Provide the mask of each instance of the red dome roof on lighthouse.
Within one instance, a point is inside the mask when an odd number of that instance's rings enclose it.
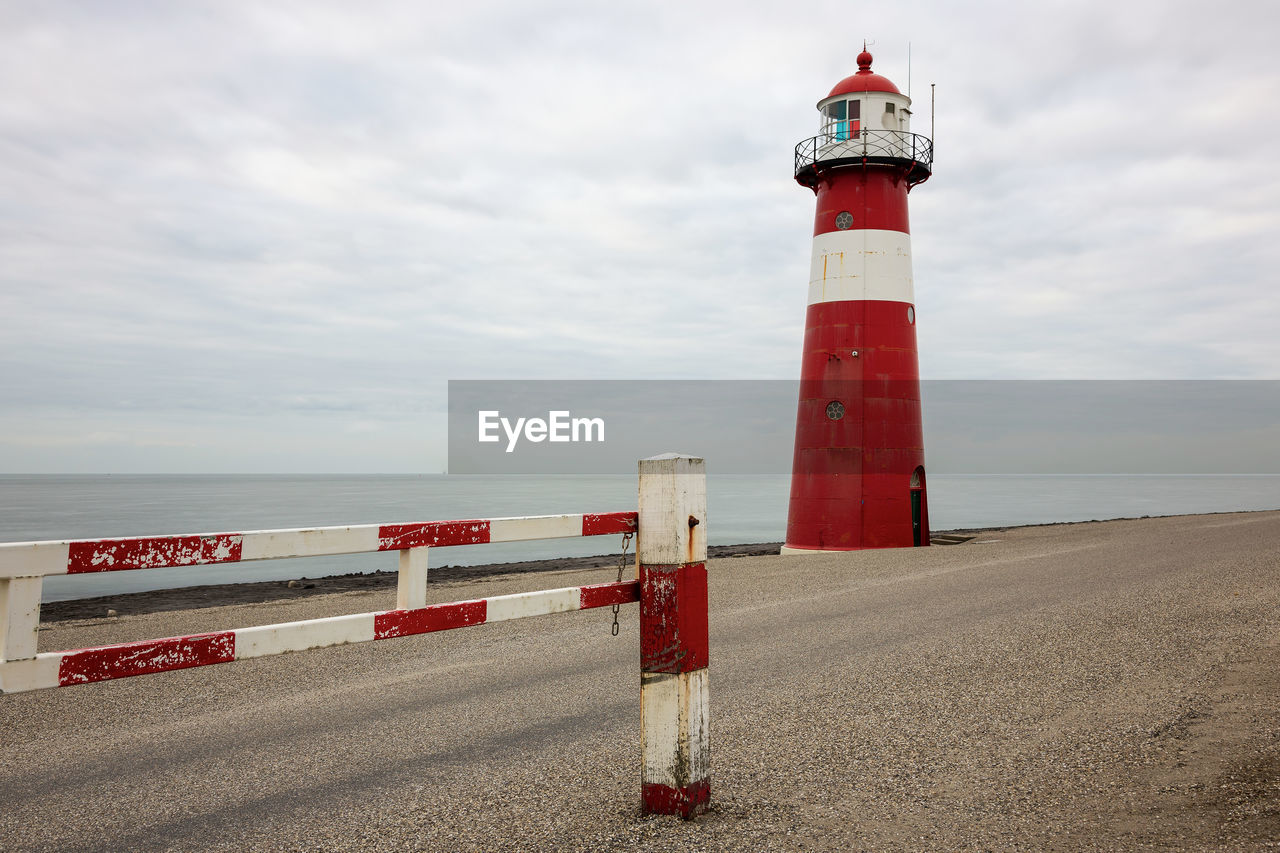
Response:
[[[856,73],[842,80],[835,85],[827,97],[860,92],[885,92],[897,94],[901,94],[899,89],[888,79],[871,71],[872,54],[867,51],[864,43],[864,49],[856,58],[859,68]]]

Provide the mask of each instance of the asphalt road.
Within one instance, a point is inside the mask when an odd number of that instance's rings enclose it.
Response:
[[[990,533],[960,545],[815,557],[747,557],[711,562],[712,811],[694,822],[642,817],[638,808],[638,646],[635,605],[624,607],[620,637],[610,637],[607,608],[0,698],[0,850],[417,850],[1280,849],[1280,512],[1050,526]],[[56,624],[41,632],[41,649],[55,649],[386,608],[387,593],[346,593],[303,600]],[[432,585],[432,600],[442,601],[607,580],[606,570]]]

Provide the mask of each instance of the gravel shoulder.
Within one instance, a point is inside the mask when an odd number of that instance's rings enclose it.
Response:
[[[753,556],[711,561],[713,809],[695,822],[643,817],[638,812],[638,647],[635,607],[623,607],[621,636],[610,638],[608,611],[590,611],[0,698],[0,848],[8,850],[1171,850],[1280,850],[1280,511],[1103,522],[992,531],[950,547],[797,557]],[[392,588],[317,594],[298,599],[47,623],[42,650],[382,609],[395,599]],[[432,583],[432,602],[610,580],[611,568],[573,569]]]

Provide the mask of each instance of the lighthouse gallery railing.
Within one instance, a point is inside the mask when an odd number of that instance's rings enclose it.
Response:
[[[795,148],[795,176],[802,184],[811,185],[821,167],[857,163],[900,165],[908,168],[908,181],[913,184],[926,180],[931,175],[933,160],[933,145],[930,139],[918,134],[888,130],[861,130],[855,137],[829,132],[801,141]]]

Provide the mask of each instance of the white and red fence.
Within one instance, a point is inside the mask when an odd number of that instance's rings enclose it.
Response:
[[[344,644],[396,638],[525,617],[639,602],[641,630],[641,685],[642,797],[647,811],[689,817],[704,809],[709,797],[709,742],[707,736],[707,617],[705,468],[702,459],[669,454],[640,461],[638,512],[544,516],[53,542],[0,543],[0,694],[68,686]],[[36,651],[43,576],[214,564],[254,560],[373,552],[399,551],[397,609],[62,651]],[[627,533],[637,533],[638,579],[427,605],[428,552],[434,547]]]

